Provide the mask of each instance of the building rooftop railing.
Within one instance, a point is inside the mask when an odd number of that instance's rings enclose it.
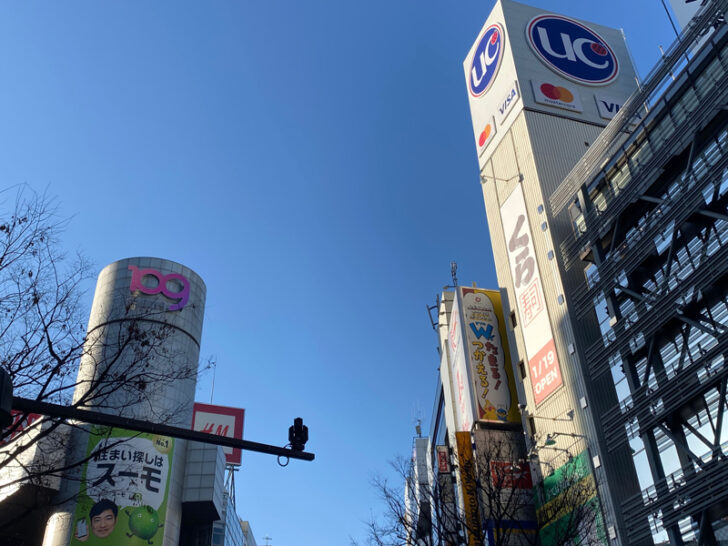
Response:
[[[622,168],[627,170],[629,181],[615,189],[608,185],[608,205],[600,211],[595,207],[585,212],[582,221],[583,230],[573,238],[567,238],[559,245],[565,266],[568,270],[578,259],[580,252],[586,250],[608,232],[608,228],[630,204],[640,197],[660,176],[665,164],[676,154],[687,148],[693,140],[696,129],[707,125],[722,109],[728,100],[728,91],[723,80],[714,82],[711,88],[703,91],[701,97],[692,104],[692,109],[680,123],[671,122],[672,134],[668,140],[653,145],[650,131],[648,131],[645,146],[650,148],[651,158],[643,163],[630,162]],[[623,152],[605,160],[598,170],[602,169],[607,163],[615,163],[626,155],[625,149],[637,138],[642,139],[646,130],[643,126],[629,141],[620,143]],[[664,107],[658,110],[668,116],[671,109]],[[728,26],[722,30],[722,36],[728,36]]]
[[[614,250],[614,256],[603,263],[599,270],[600,281],[590,288],[576,294],[572,303],[578,316],[582,317],[593,308],[593,300],[597,295],[616,289],[619,284],[619,273],[623,272],[628,275],[654,250],[654,241],[665,227],[674,222],[679,225],[699,207],[706,204],[702,191],[697,191],[696,187],[702,187],[706,182],[712,184],[728,166],[728,153],[709,169],[703,172],[699,179],[688,177],[681,183],[680,193],[674,200],[666,201],[664,205],[657,207],[654,212],[637,231]]]
[[[661,60],[650,72],[642,85],[630,97],[581,159],[563,181],[550,198],[550,206],[554,216],[560,213],[569,203],[580,187],[585,183],[595,178],[603,163],[615,155],[622,143],[621,135],[632,132],[630,128],[639,117],[640,110],[651,108],[670,84],[675,73],[683,69],[688,61],[687,52],[714,26],[716,19],[722,16],[728,8],[728,0],[715,0],[706,4],[693,19],[692,23],[668,49]]]

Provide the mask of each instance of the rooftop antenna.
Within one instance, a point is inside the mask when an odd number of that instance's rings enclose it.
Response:
[[[458,286],[458,282],[456,274],[457,272],[457,264],[455,261],[451,261],[451,274],[453,282],[453,286],[457,287]]]
[[[212,363],[213,372],[212,383],[210,397],[210,404],[213,404],[213,399],[215,382],[216,368],[216,362]]]
[[[422,437],[422,433],[421,424],[423,419],[422,416],[422,412],[420,408],[418,403],[416,403],[413,408],[413,421],[415,424],[415,429],[418,437]]]
[[[264,536],[266,537],[263,537],[266,542],[264,546],[270,546],[270,540],[272,540],[272,538],[268,536]]]

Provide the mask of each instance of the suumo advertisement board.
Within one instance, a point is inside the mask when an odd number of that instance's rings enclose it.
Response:
[[[192,429],[196,431],[223,436],[243,440],[244,409],[224,406],[206,404],[195,402],[193,409],[193,418]],[[223,449],[227,464],[232,465],[241,465],[241,449],[224,446]]]
[[[482,422],[508,422],[520,424],[521,418],[518,409],[518,402],[500,296],[499,291],[460,287],[460,296],[462,303],[462,326],[465,332],[465,353],[473,388],[476,413],[475,418]]]
[[[74,516],[71,545],[138,546],[163,543],[170,473],[174,449],[174,439],[170,437],[140,433],[118,428],[92,427],[87,450],[88,462],[83,465],[80,492]]]
[[[474,412],[470,383],[465,352],[463,345],[462,322],[459,303],[460,295],[457,291],[452,308],[448,333],[448,347],[450,366],[450,377],[452,384],[452,391],[456,408],[455,407],[456,430],[469,432],[472,427]]]
[[[528,370],[535,404],[539,404],[562,385],[561,371],[544,298],[544,293],[537,262],[522,188],[519,184],[501,207],[501,215],[505,236],[511,274],[515,291],[515,307],[517,308],[524,340],[528,362]]]

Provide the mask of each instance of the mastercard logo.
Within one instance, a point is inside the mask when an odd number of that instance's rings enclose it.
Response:
[[[569,103],[573,102],[574,98],[573,94],[567,89],[563,87],[559,86],[555,86],[551,84],[545,83],[540,86],[540,91],[548,98],[554,100],[558,100],[565,103]]]
[[[487,124],[485,128],[480,135],[478,141],[479,147],[483,147],[486,142],[487,142],[493,131],[492,132],[492,128],[491,123]]]

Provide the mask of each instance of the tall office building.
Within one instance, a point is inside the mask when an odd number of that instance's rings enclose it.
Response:
[[[539,464],[536,479],[548,478],[567,457],[585,457],[596,481],[605,528],[604,541],[616,544],[682,543],[699,537],[706,544],[716,544],[728,511],[723,423],[726,387],[726,280],[727,98],[728,38],[723,18],[728,1],[706,2],[683,34],[639,88],[621,32],[505,0],[497,2],[464,63],[483,193],[499,283],[506,292],[520,360],[515,369],[523,384],[524,423]],[[695,45],[709,36],[695,54]]]

